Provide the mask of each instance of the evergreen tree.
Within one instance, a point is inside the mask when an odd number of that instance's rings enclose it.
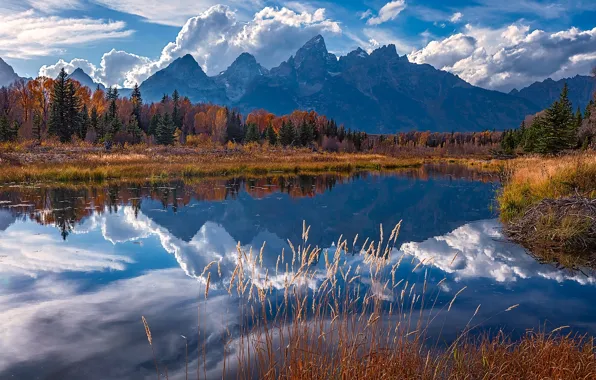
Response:
[[[314,125],[305,121],[302,125],[299,132],[299,140],[301,145],[303,146],[307,146],[314,141]]]
[[[291,121],[287,122],[283,121],[279,133],[279,139],[280,143],[284,146],[289,146],[295,143],[295,140],[296,136],[294,127]]]
[[[159,125],[161,121],[161,115],[158,113],[157,113],[153,115],[151,119],[148,134],[152,136],[156,136],[157,130]]]
[[[128,124],[126,129],[131,138],[131,140],[133,144],[137,144],[141,142],[142,133],[142,129],[139,126],[136,117],[135,118],[133,114]]]
[[[62,142],[70,141],[71,136],[71,132],[69,129],[69,124],[67,121],[67,75],[63,67],[56,80],[55,79],[53,90],[51,94],[51,100],[48,133],[52,135],[57,135]]]
[[[96,134],[99,134],[98,128],[99,118],[98,120],[98,115],[96,107],[93,107],[91,111],[89,126]]]
[[[179,103],[180,98],[179,94],[177,90],[174,90],[173,94],[172,95],[173,106],[172,117],[172,122],[174,123],[175,127],[181,129],[182,127],[182,116],[180,112]]]
[[[342,125],[341,125],[337,133],[337,137],[339,142],[341,143],[344,139],[346,134],[345,127]]]
[[[238,143],[243,141],[246,132],[243,128],[239,113],[233,112],[227,117],[226,133],[228,141],[238,142]]]
[[[84,105],[82,111],[81,110],[80,125],[78,131],[78,135],[81,140],[84,140],[86,136],[88,130],[89,130],[91,122],[89,117],[87,105]]]
[[[277,134],[274,129],[271,123],[269,123],[267,128],[265,132],[266,139],[267,139],[270,145],[276,145],[277,143],[278,138]]]
[[[260,140],[260,135],[259,130],[257,125],[253,123],[251,123],[247,125],[247,127],[246,134],[244,139],[246,143],[255,142],[259,142]]]
[[[142,128],[141,123],[141,118],[142,98],[141,93],[138,84],[135,84],[131,93],[131,97],[130,97],[133,108],[132,113],[137,122],[138,126]]]
[[[42,120],[41,116],[39,112],[35,112],[33,116],[32,135],[32,136],[39,144],[41,141],[41,130]]]
[[[10,132],[9,130],[10,126],[8,118],[4,115],[0,116],[0,142],[5,142],[9,140]]]
[[[157,126],[156,135],[156,142],[161,145],[172,145],[174,142],[174,138],[175,126],[168,112],[163,116]]]
[[[539,122],[535,124],[536,129],[535,133],[537,138],[535,146],[535,151],[543,154],[559,153],[563,150],[572,148],[577,145],[577,126],[571,103],[568,98],[568,89],[567,84],[565,84],[560,96],[546,111],[544,118],[540,118]]]

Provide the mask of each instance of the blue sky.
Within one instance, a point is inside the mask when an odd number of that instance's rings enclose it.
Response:
[[[522,0],[511,2],[500,0],[439,0],[299,1],[235,0],[222,2],[215,0],[2,0],[0,7],[0,54],[21,76],[54,75],[63,66],[70,70],[80,66],[96,80],[107,85],[129,86],[146,78],[179,56],[190,52],[210,75],[225,69],[243,51],[251,52],[266,67],[277,66],[311,37],[319,33],[325,37],[329,50],[339,56],[359,46],[369,51],[385,44],[394,43],[400,55],[407,54],[411,62],[431,64],[439,69],[447,70],[478,86],[506,91],[549,77],[558,78],[588,73],[590,67],[596,64],[596,2],[591,0]]]

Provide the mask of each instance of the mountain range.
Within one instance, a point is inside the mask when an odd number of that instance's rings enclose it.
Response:
[[[565,81],[569,84],[570,98],[574,105],[584,109],[596,87],[595,80],[584,75],[557,81],[549,79],[509,93],[488,90],[471,85],[457,76],[428,65],[411,63],[406,56],[399,56],[393,44],[381,47],[369,53],[359,48],[339,58],[328,51],[323,36],[317,35],[300,48],[296,53],[278,66],[267,70],[250,53],[243,53],[224,71],[215,76],[208,76],[190,54],[180,57],[144,81],[139,87],[145,102],[154,102],[176,90],[194,102],[206,102],[234,107],[245,113],[261,108],[277,114],[287,114],[297,109],[314,110],[352,128],[372,133],[389,133],[410,130],[451,131],[474,131],[515,128],[526,116],[547,108],[558,96]],[[77,69],[70,76],[87,86],[95,88],[97,84],[81,69]],[[0,87],[16,75],[10,67],[0,60]],[[126,96],[131,91],[124,88],[120,95]]]

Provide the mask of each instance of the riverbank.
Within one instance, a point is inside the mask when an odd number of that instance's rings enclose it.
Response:
[[[510,237],[528,248],[535,254],[545,255],[549,260],[558,261],[569,266],[575,266],[580,263],[592,260],[596,252],[596,177],[596,155],[592,153],[583,153],[569,156],[546,158],[541,157],[519,158],[505,166],[504,186],[498,198],[501,218]],[[584,260],[576,260],[583,257]]]
[[[121,180],[154,179],[165,180],[203,178],[216,178],[236,176],[253,176],[277,174],[302,174],[347,173],[358,171],[386,171],[420,167],[426,163],[457,163],[487,171],[497,171],[500,163],[496,160],[481,156],[465,157],[434,157],[430,156],[398,157],[378,154],[317,152],[308,149],[274,148],[254,145],[238,147],[234,149],[202,149],[187,147],[154,147],[142,149],[136,147],[116,150],[108,153],[96,147],[59,146],[0,151],[0,182],[100,182],[108,180]]]

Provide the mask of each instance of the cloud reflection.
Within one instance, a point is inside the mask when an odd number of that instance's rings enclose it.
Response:
[[[495,219],[474,222],[464,225],[445,235],[433,237],[422,242],[410,242],[402,245],[401,249],[404,253],[414,256],[419,260],[427,262],[443,271],[454,275],[456,281],[467,279],[488,278],[500,283],[507,283],[536,277],[561,282],[569,280],[577,282],[584,285],[596,283],[596,279],[592,276],[560,270],[551,265],[539,263],[525,251],[523,247],[506,241],[500,230],[500,223]]]

